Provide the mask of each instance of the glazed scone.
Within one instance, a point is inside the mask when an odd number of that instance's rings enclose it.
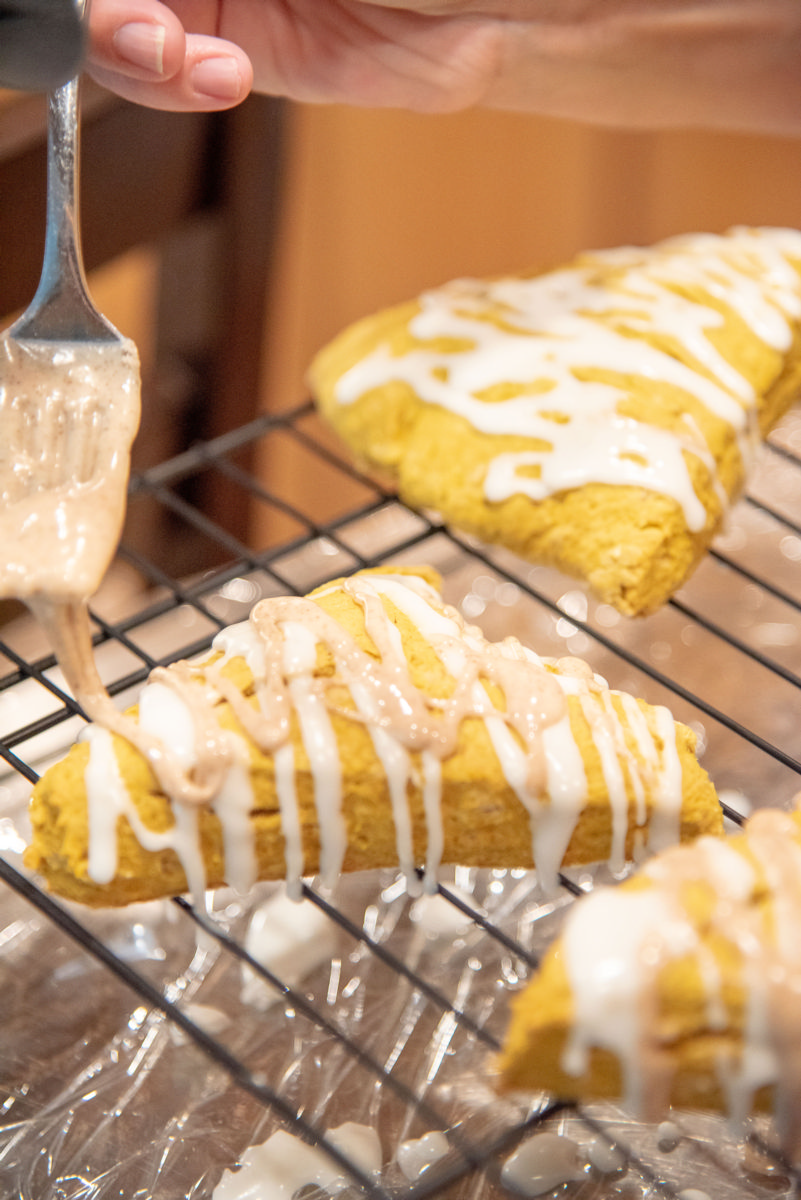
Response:
[[[499,1064],[503,1089],[547,1090],[561,1097],[585,1100],[620,1097],[635,1115],[657,1120],[669,1106],[722,1111],[739,1121],[755,1110],[774,1109],[784,1142],[796,1153],[801,1149],[801,1108],[799,1104],[801,1031],[801,816],[765,809],[752,817],[741,834],[721,839],[703,838],[691,846],[674,847],[656,856],[619,887],[599,889],[576,903],[534,978],[516,999]]]
[[[284,879],[297,891],[302,877],[319,872],[329,884],[343,871],[398,865],[409,874],[421,867],[433,877],[441,862],[503,868],[537,866],[544,882],[553,885],[560,865],[607,860],[620,867],[633,855],[721,829],[721,812],[714,788],[694,755],[695,736],[665,710],[613,691],[579,659],[543,660],[512,638],[493,645],[440,598],[434,573],[388,568],[331,582],[307,596],[261,600],[247,621],[219,633],[206,660],[155,670],[135,710],[110,730],[96,726],[35,785],[30,807],[33,835],[26,861],[56,892],[93,905],[112,905],[228,883],[244,891],[256,879]]]
[[[362,463],[386,473],[410,506],[436,511],[453,527],[585,580],[602,600],[633,616],[657,610],[688,578],[718,531],[732,501],[741,493],[755,446],[793,402],[801,390],[801,232],[779,229],[735,229],[724,235],[685,235],[645,249],[627,248],[587,253],[565,268],[538,275],[454,282],[352,325],[318,353],[310,368],[309,382],[320,411]]]

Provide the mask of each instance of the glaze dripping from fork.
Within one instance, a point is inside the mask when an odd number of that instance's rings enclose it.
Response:
[[[48,97],[47,220],[43,268],[38,288],[29,308],[0,339],[0,596],[23,600],[44,627],[72,693],[92,719],[99,720],[113,708],[98,675],[93,655],[88,602],[99,586],[116,551],[124,519],[131,448],[140,417],[140,379],[137,347],[94,308],[86,285],[80,245],[78,209],[79,139],[78,80],[73,80]]]

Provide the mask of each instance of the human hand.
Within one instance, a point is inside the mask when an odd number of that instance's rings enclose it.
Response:
[[[252,87],[261,92],[311,102],[333,102],[434,111],[460,109],[478,102],[495,66],[500,29],[496,22],[459,14],[430,15],[415,11],[415,1],[398,8],[361,0],[168,0],[94,0],[90,15],[91,46],[88,68],[97,81],[124,97],[146,105],[173,110],[210,110],[228,107],[241,101]]]
[[[698,126],[801,135],[801,4],[796,0],[168,0],[93,0],[89,70],[101,83],[137,102],[168,109],[205,110],[230,107],[251,89],[308,102],[331,102],[443,112],[481,105],[630,128]]]

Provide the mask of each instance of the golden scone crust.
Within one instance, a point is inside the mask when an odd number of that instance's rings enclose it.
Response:
[[[798,869],[801,864],[801,815],[762,810],[741,833],[722,840],[711,855],[705,842],[664,851],[618,888],[620,924],[605,937],[604,969],[578,962],[579,937],[569,944],[570,928],[552,944],[535,975],[513,1001],[509,1024],[497,1065],[500,1090],[547,1091],[574,1100],[624,1099],[634,1091],[640,1099],[638,1115],[658,1119],[669,1106],[729,1112],[741,1117],[755,1111],[795,1109],[797,1052],[801,1041],[801,1025],[796,998],[801,900],[798,889]],[[605,986],[612,977],[621,979],[618,1013],[623,1005],[632,1028],[629,1040],[585,1014],[614,1011]],[[656,919],[641,926],[636,945],[624,949],[626,929],[636,922],[637,906],[656,892],[669,902]],[[572,1071],[569,1049],[576,1039],[587,1049],[582,1070]],[[598,904],[600,892],[579,900],[586,918],[589,906]],[[800,1113],[796,1113],[790,1138],[797,1153]],[[626,1053],[613,1049],[616,1036]]]
[[[469,711],[460,721],[454,749],[441,759],[441,791],[433,829],[420,752],[412,749],[404,782],[413,864],[423,867],[432,857],[431,837],[442,837],[437,861],[489,867],[533,867],[532,817],[505,775],[483,715]],[[93,740],[75,745],[63,760],[47,771],[34,790],[30,810],[33,834],[26,861],[58,894],[93,905],[113,905],[186,891],[188,876],[175,846],[146,850],[121,807],[116,824],[116,869],[108,882],[96,882],[89,870],[91,833],[86,779]],[[635,733],[632,711],[617,694],[595,683],[565,697],[570,733],[582,761],[587,789],[567,842],[564,864],[606,860],[611,854],[617,819],[625,821],[623,852],[628,859],[646,841],[663,780],[660,763],[644,764],[641,729]],[[342,773],[339,799],[345,837],[340,870],[349,871],[399,865],[399,840],[387,771],[377,752],[369,721],[353,719],[353,688],[328,644],[319,642],[311,678],[325,685],[326,707]],[[379,659],[358,596],[383,594],[381,613],[401,642],[410,677],[435,714],[457,687],[432,642],[399,606],[407,592],[435,620],[457,621],[432,586],[433,573],[387,568],[386,572],[363,572],[319,589],[309,598],[359,650]],[[281,879],[288,874],[286,828],[281,809],[275,750],[260,745],[242,724],[241,711],[218,691],[213,704],[214,720],[246,746],[251,828],[259,879]],[[630,701],[641,715],[659,762],[675,762],[678,778],[676,837],[686,838],[720,832],[722,817],[715,790],[696,758],[693,732],[642,701]],[[302,875],[319,871],[325,850],[318,805],[327,785],[308,750],[296,709],[290,711],[288,743],[293,757],[292,784],[302,846]],[[170,801],[143,752],[114,732],[114,756],[125,793],[147,830],[170,831],[178,801]],[[213,799],[195,809],[207,887],[229,883],[225,856],[225,813]],[[220,672],[223,682],[203,662],[194,666],[197,688],[233,686],[243,703],[258,709],[253,671],[244,656],[216,651],[207,660]],[[617,730],[624,814],[615,816],[593,724],[599,720]],[[534,691],[543,675],[559,675],[560,666],[526,665]],[[645,817],[638,808],[637,773],[645,780]],[[545,819],[555,801],[545,794],[541,801]],[[461,629],[484,652],[479,634]],[[492,703],[502,710],[505,697],[496,691]],[[665,746],[665,728],[676,744]]]
[[[441,513],[450,525],[586,580],[598,597],[631,616],[656,610],[687,580],[721,526],[726,510],[742,489],[754,440],[767,433],[798,396],[801,383],[801,235],[794,231],[734,230],[725,236],[700,235],[670,240],[649,249],[587,253],[562,270],[512,279],[456,282],[351,325],[316,355],[309,372],[310,387],[320,411],[365,467],[385,473],[408,505]],[[521,365],[520,343],[528,339],[532,363]],[[608,391],[607,407],[599,418],[597,388]],[[656,429],[675,440],[646,445]],[[780,334],[762,322],[763,307],[781,328]],[[759,293],[752,308],[741,301]],[[548,442],[555,427],[561,440]]]

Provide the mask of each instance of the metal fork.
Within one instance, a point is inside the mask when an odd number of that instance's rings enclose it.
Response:
[[[121,336],[111,323],[96,310],[89,296],[82,258],[79,216],[80,124],[80,83],[77,77],[50,94],[48,100],[47,218],[43,265],[37,290],[29,306],[8,332],[13,338],[54,341],[119,341]]]
[[[52,617],[71,605],[72,624],[80,624],[84,659],[88,637],[87,600],[97,589],[116,550],[125,511],[131,447],[140,416],[139,362],[136,347],[96,310],[89,296],[82,260],[78,220],[79,140],[79,82],[76,78],[48,97],[47,218],[43,267],[38,288],[28,309],[0,338],[0,596],[23,599],[47,626],[58,655],[70,657]]]

